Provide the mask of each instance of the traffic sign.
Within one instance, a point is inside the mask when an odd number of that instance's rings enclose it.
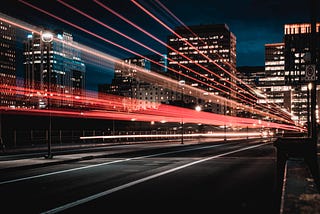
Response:
[[[308,81],[312,81],[316,80],[316,74],[315,65],[307,65],[306,67],[305,76],[305,80]]]

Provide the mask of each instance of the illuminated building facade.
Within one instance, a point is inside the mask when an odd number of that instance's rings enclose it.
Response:
[[[16,61],[16,29],[12,25],[2,21],[0,21],[0,84],[7,86],[16,86],[16,68],[17,70]],[[0,106],[14,107],[16,103],[16,97],[15,93],[7,92],[0,92]]]
[[[292,86],[292,96],[291,109],[296,118],[295,118],[298,122],[305,123],[307,120],[308,111],[307,110],[307,103],[308,92],[307,85],[309,81],[306,75],[306,66],[309,62],[306,62],[304,57],[308,51],[310,53],[311,29],[311,23],[301,23],[299,24],[287,24],[284,26],[285,60],[285,78],[286,84]],[[320,37],[319,35],[320,23],[317,23],[316,27],[317,37],[317,50],[319,50],[320,44]],[[316,65],[316,70],[319,71],[319,64]],[[318,114],[316,114],[317,120],[319,120]],[[318,102],[317,106],[319,106],[319,98],[317,102]],[[317,94],[319,95],[319,90],[317,90]],[[319,58],[319,54],[317,57]]]
[[[287,111],[291,112],[292,90],[291,86],[285,85],[285,43],[276,43],[272,44],[265,44],[265,75],[259,78],[259,83],[258,88],[267,95],[267,99],[260,100],[260,102],[264,102],[273,103],[279,106]]]
[[[146,58],[134,57],[125,59],[120,63],[115,63],[115,70],[114,77],[111,84],[107,84],[99,85],[99,92],[101,92],[118,95],[131,98],[138,99],[140,103],[138,103],[139,108],[153,108],[159,103],[168,103],[171,101],[176,99],[176,93],[159,85],[149,83],[140,79],[137,74],[137,70],[133,67],[129,67],[126,65],[134,65],[144,69],[151,72],[156,72],[165,75],[167,71],[166,63],[166,55],[160,56],[150,55],[152,56],[146,56]],[[151,59],[157,62],[163,66],[158,65],[147,59]]]
[[[214,93],[221,96],[228,97],[230,94],[230,89],[222,87],[224,86],[230,87],[230,82],[235,82],[233,78],[225,72],[222,68],[234,75],[236,75],[236,37],[229,29],[227,25],[223,24],[215,24],[211,25],[206,25],[190,26],[186,28],[182,26],[175,29],[175,33],[179,34],[183,38],[180,38],[176,35],[170,35],[168,38],[168,45],[177,51],[167,48],[168,54],[168,58],[173,59],[168,62],[169,67],[177,72],[169,71],[170,75],[179,80],[184,79],[186,84],[203,89],[209,93]],[[207,103],[200,103],[203,107],[203,109],[208,109],[213,112],[220,113],[224,113],[225,109],[223,104]],[[189,99],[190,97],[186,96],[184,100],[185,103],[196,102],[203,102],[196,99]],[[203,82],[204,83],[195,82],[178,74],[184,74]],[[225,93],[220,92],[212,87],[217,87],[225,90]],[[226,110],[231,114],[230,109]],[[187,67],[188,69],[182,67],[182,65]],[[200,74],[191,71],[191,70],[195,71]]]
[[[285,56],[286,61],[285,59],[286,80],[289,84],[303,84],[309,81],[305,79],[305,75],[306,63],[304,59],[304,55],[308,52],[310,52],[311,30],[311,24],[305,23],[299,24],[286,24],[284,27]],[[320,39],[319,34],[320,22],[317,25],[317,44],[319,49],[320,43]]]
[[[42,35],[33,34],[29,34],[26,42],[25,43],[24,62],[25,68],[25,87],[33,89],[38,89],[42,91],[47,91],[50,83],[50,90],[67,95],[84,95],[85,83],[85,75],[86,67],[81,58],[81,51],[73,47],[78,44],[72,40],[73,38],[71,34],[64,32],[60,32],[52,34],[54,39],[51,41],[45,41],[42,37]],[[47,104],[45,98],[30,98],[28,107],[37,108],[44,108]],[[60,100],[49,103],[53,106],[58,107],[64,106],[65,107],[73,107],[72,101]]]
[[[308,111],[307,110],[308,103],[307,99],[308,95],[308,91],[307,87],[308,81],[306,78],[306,64],[304,57],[306,53],[310,51],[311,25],[307,23],[300,24],[288,24],[284,25],[284,43],[265,44],[265,75],[260,77],[258,87],[260,89],[267,95],[267,99],[269,103],[274,103],[281,106],[284,109],[292,113],[292,119],[298,123],[305,124],[307,120]],[[317,30],[318,48],[319,50],[320,41],[319,30],[320,24],[317,24]],[[319,98],[319,90],[317,90],[318,96]],[[318,105],[320,104],[318,99]],[[319,118],[317,113],[317,118]]]

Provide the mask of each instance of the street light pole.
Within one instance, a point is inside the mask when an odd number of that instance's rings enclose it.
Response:
[[[311,130],[310,126],[311,128],[310,113],[310,92],[312,88],[312,84],[310,82],[307,87],[307,121],[308,133],[308,137],[311,137]]]
[[[317,61],[316,57],[317,49],[317,35],[316,22],[317,16],[316,18],[317,8],[317,0],[311,0],[311,49],[310,47],[311,55],[311,63],[316,66],[315,67],[317,70]],[[311,134],[314,145],[316,149],[317,143],[317,136],[316,115],[316,88],[317,90],[316,77],[315,80],[311,82],[311,130]]]
[[[227,141],[226,132],[226,121],[224,124],[224,141]],[[226,104],[224,100],[224,116],[226,116]]]
[[[0,109],[0,145],[2,152],[5,152],[5,145],[3,141],[2,134],[2,112]]]
[[[318,10],[317,0],[311,0],[311,45],[310,49],[311,55],[311,62],[314,67],[315,76],[314,80],[310,82],[311,84],[311,108],[310,112],[311,120],[311,141],[310,143],[312,144],[310,158],[311,159],[310,164],[309,162],[311,172],[313,175],[318,191],[320,191],[320,177],[318,161],[317,150],[317,143],[318,139],[317,132],[316,109],[316,101],[317,81],[317,77],[316,70],[318,69],[317,60],[317,28],[316,30],[317,24],[317,8]]]
[[[52,131],[52,125],[50,107],[50,102],[51,84],[51,76],[50,59],[50,55],[51,43],[53,40],[53,34],[50,32],[43,32],[41,35],[41,39],[43,43],[44,43],[46,47],[46,51],[47,55],[46,57],[47,63],[47,108],[49,111],[49,119],[48,138],[48,152],[46,156],[44,157],[47,159],[52,159],[53,157],[51,149]]]
[[[182,107],[184,107],[184,90],[185,80],[181,80],[180,79],[179,84],[181,87],[181,93]],[[183,112],[182,110],[181,119],[181,124],[182,126],[181,131],[182,129],[181,134],[181,144],[184,144],[184,135],[183,137],[184,131],[184,123]]]

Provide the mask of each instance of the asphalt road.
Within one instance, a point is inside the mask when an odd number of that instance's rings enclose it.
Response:
[[[271,143],[262,142],[241,143],[237,142],[227,143],[215,143],[184,145],[176,147],[170,147],[154,148],[113,155],[102,158],[25,170],[12,171],[0,174],[0,200],[2,213],[40,213],[44,212],[53,213],[57,212],[66,213],[180,213],[250,213],[269,214],[278,213],[276,208],[275,187],[275,149]]]

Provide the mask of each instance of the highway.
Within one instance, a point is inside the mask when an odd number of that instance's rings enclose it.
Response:
[[[96,158],[80,161],[31,169],[19,169],[0,174],[0,198],[2,210],[6,210],[6,213],[123,213],[128,212],[139,213],[168,212],[219,213],[276,213],[275,184],[275,149],[270,141],[260,139],[255,141],[245,142],[218,142],[172,146],[168,144],[156,147],[140,145],[134,149],[127,145],[128,150],[120,153],[111,154],[101,158]]]

